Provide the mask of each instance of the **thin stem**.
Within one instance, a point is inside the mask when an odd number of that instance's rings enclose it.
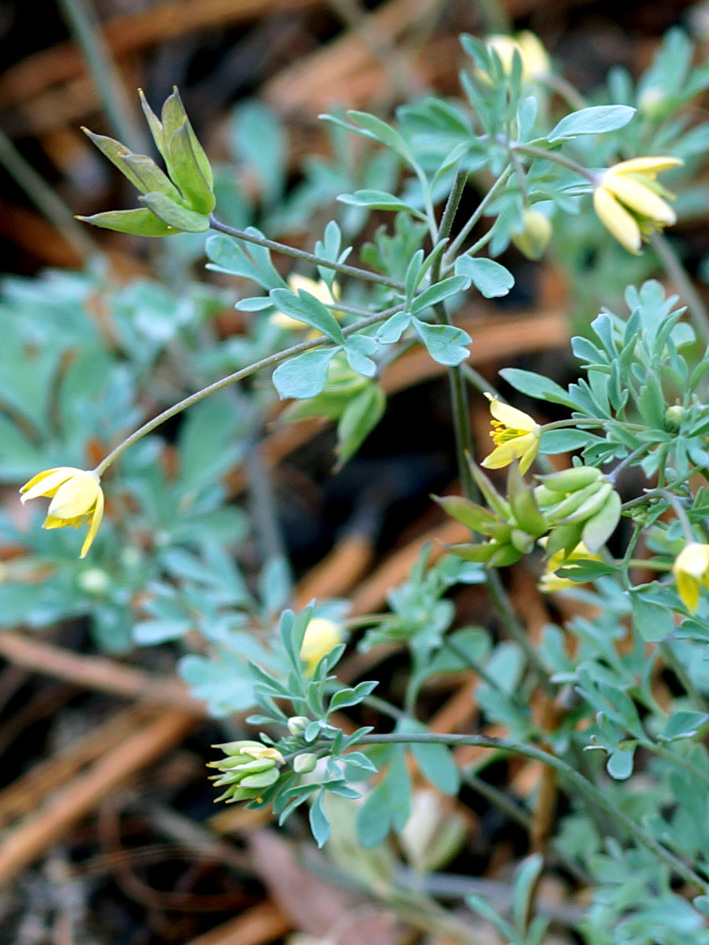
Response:
[[[449,194],[441,220],[439,231],[439,240],[446,239],[450,234],[452,227],[469,174],[467,170],[460,167],[457,170],[453,185]],[[440,267],[438,269],[440,273]]]
[[[206,397],[246,378],[264,368],[276,365],[294,355],[331,343],[330,338],[322,337],[299,343],[283,351],[273,354],[218,380],[183,399],[160,413],[131,434],[104,458],[94,471],[100,477],[110,465],[132,445],[174,416],[197,403]],[[343,334],[347,335],[383,321],[399,308],[398,306],[362,320],[344,329]]]
[[[218,221],[214,216],[210,216],[210,225],[213,229],[249,243],[255,244],[290,257],[307,261],[313,265],[321,266],[351,277],[372,283],[389,287],[401,292],[405,291],[404,284],[367,270],[335,262],[299,249],[231,227]]]
[[[668,239],[660,233],[653,232],[650,241],[662,264],[670,278],[674,283],[676,289],[685,302],[693,325],[705,344],[709,344],[709,315],[707,309]]]
[[[526,630],[516,615],[502,583],[498,571],[490,568],[487,572],[487,586],[496,608],[498,614],[507,632],[517,643],[524,653],[541,689],[548,695],[552,697],[556,695],[556,688],[551,682],[545,667],[538,654],[528,637]]]
[[[492,200],[497,195],[512,173],[512,167],[508,166],[500,175],[493,184],[488,192],[478,205],[476,209],[447,249],[445,256],[444,269],[449,266],[451,260],[457,253],[467,237],[482,216]]]
[[[510,141],[509,146],[511,150],[539,159],[549,160],[562,166],[584,177],[591,183],[595,185],[597,180],[597,175],[577,162],[555,151],[546,151],[531,144],[524,144],[517,142],[511,143]]]
[[[706,895],[709,891],[709,884],[694,870],[634,822],[599,789],[573,767],[555,755],[534,746],[508,739],[490,736],[429,733],[412,733],[408,734],[370,734],[364,736],[356,743],[360,745],[389,744],[442,744],[451,747],[464,745],[491,749],[518,754],[543,763],[555,769],[565,781],[613,818],[639,844],[646,848],[666,864],[680,877]]]
[[[473,453],[473,446],[467,390],[461,366],[457,365],[449,368],[448,373],[457,462],[463,493],[471,499],[475,493],[475,487],[468,459]],[[467,178],[467,172],[459,168],[444,210],[439,231],[439,240],[445,240],[449,237]],[[450,324],[450,319],[444,305],[440,303],[433,308],[439,324]],[[432,285],[440,280],[443,263],[442,255],[439,255],[432,268],[431,279]]]
[[[102,108],[116,136],[125,144],[133,149],[145,152],[147,148],[147,143],[139,127],[133,119],[133,114],[122,82],[102,33],[101,26],[90,4],[84,0],[59,0],[59,5],[85,60],[98,93]]]
[[[703,472],[700,467],[696,466],[690,468],[687,473],[684,473],[668,484],[663,488],[657,488],[646,490],[643,495],[623,503],[622,509],[625,510],[641,505],[655,498],[666,498],[666,492],[673,489],[682,484],[686,484],[693,475],[698,472]]]
[[[665,490],[660,490],[661,494],[670,504],[681,525],[684,537],[688,544],[690,544],[696,541],[689,519],[678,498],[672,493]]]
[[[85,261],[98,254],[97,248],[85,228],[77,222],[69,209],[49,185],[25,159],[7,135],[0,130],[0,164],[24,191],[38,209],[66,239],[81,259]]]

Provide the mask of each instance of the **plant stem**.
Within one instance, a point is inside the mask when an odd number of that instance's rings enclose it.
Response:
[[[550,680],[547,672],[537,652],[527,636],[526,629],[517,617],[505,590],[497,570],[490,568],[487,572],[487,585],[498,615],[510,637],[514,639],[524,653],[541,689],[549,696],[553,698],[556,694],[557,690]]]
[[[590,171],[581,164],[554,151],[547,151],[541,148],[538,148],[531,144],[524,144],[516,142],[506,142],[513,151],[524,154],[537,159],[549,160],[562,166],[586,178],[591,184],[595,185],[597,180],[597,175]]]
[[[449,367],[448,374],[454,430],[457,462],[463,494],[471,498],[476,492],[469,464],[468,457],[473,455],[473,447],[467,391],[461,365]],[[445,240],[449,236],[467,179],[467,172],[459,168],[452,188],[445,206],[439,230],[439,240]],[[443,263],[442,255],[439,255],[433,265],[431,276],[431,285],[436,284],[440,280]],[[450,319],[444,305],[440,303],[433,307],[439,324],[450,324]]]
[[[212,215],[210,219],[210,225],[212,229],[239,239],[297,259],[305,260],[313,265],[324,267],[359,280],[389,287],[401,292],[405,291],[404,284],[373,272],[349,265],[338,263],[296,248],[257,235],[233,228],[220,222]]]
[[[518,754],[543,763],[555,769],[564,780],[618,822],[630,837],[651,852],[668,866],[680,877],[706,895],[709,891],[709,884],[694,870],[634,822],[599,789],[570,765],[555,755],[534,746],[508,739],[489,736],[428,733],[412,733],[408,734],[369,734],[362,737],[357,744],[362,745],[389,744],[441,744],[451,747],[464,745],[491,749]]]
[[[323,337],[299,343],[283,351],[275,353],[220,379],[192,394],[163,411],[131,434],[104,458],[94,471],[99,477],[127,449],[166,421],[210,395],[244,379],[264,368],[276,365],[294,355],[331,343],[329,338]],[[366,318],[344,329],[343,334],[347,335],[383,321],[397,310],[398,306]]]
[[[457,253],[467,237],[482,216],[492,200],[507,181],[513,170],[509,165],[500,175],[491,187],[487,194],[482,199],[473,213],[456,237],[447,249],[445,255],[444,270],[450,266],[452,259]]]
[[[707,309],[668,239],[659,233],[653,231],[650,242],[670,278],[674,283],[677,291],[686,303],[694,327],[704,343],[709,345],[709,315]]]

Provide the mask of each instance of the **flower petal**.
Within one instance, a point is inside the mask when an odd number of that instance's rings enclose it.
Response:
[[[93,542],[103,517],[104,509],[104,498],[102,490],[99,485],[98,494],[95,507],[88,532],[84,541],[80,554],[81,560],[85,557]]]
[[[48,516],[66,520],[75,518],[92,512],[101,493],[101,489],[98,477],[93,472],[79,471],[60,486],[56,491],[48,510]]]
[[[684,572],[677,573],[677,588],[679,596],[689,611],[694,613],[698,607],[700,595],[700,586],[699,581]]]
[[[604,181],[603,188],[611,192],[630,209],[640,215],[664,224],[669,225],[676,223],[676,215],[669,203],[654,193],[651,189],[632,177],[621,175],[607,175]]]
[[[524,453],[528,434],[524,436],[512,439],[505,442],[497,446],[480,464],[484,467],[493,469],[502,468],[510,464],[514,460],[519,458]],[[522,446],[520,450],[520,443]]]
[[[539,429],[535,420],[531,416],[520,410],[504,403],[488,394],[486,394],[490,400],[490,411],[493,417],[512,429],[523,430],[529,434]]]
[[[680,158],[669,156],[658,156],[654,157],[640,157],[626,160],[615,165],[610,169],[617,173],[634,173],[644,174],[654,179],[655,175],[660,172],[669,168],[682,165],[685,162]]]
[[[641,234],[639,226],[634,217],[618,201],[615,196],[603,187],[599,186],[594,190],[593,201],[596,214],[609,231],[628,252],[639,255],[641,246]]]
[[[22,503],[40,496],[53,496],[58,488],[65,482],[78,473],[84,472],[74,467],[58,467],[42,471],[33,477],[19,489]]]

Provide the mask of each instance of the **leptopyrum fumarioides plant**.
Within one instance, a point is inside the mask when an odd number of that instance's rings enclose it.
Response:
[[[206,233],[210,269],[255,284],[257,293],[235,303],[255,324],[250,338],[202,360],[197,373],[219,378],[144,422],[133,393],[166,350],[136,341],[139,322],[120,311],[169,310],[167,339],[180,312],[186,342],[216,303],[205,290],[179,303],[157,285],[103,291],[115,313],[130,370],[101,355],[135,433],[115,422],[101,429],[101,405],[73,428],[67,413],[46,452],[51,467],[37,473],[38,449],[2,417],[17,456],[1,470],[7,479],[30,468],[22,499],[51,498],[45,528],[89,525],[80,555],[97,556],[89,570],[54,569],[53,609],[33,612],[16,588],[15,610],[35,625],[69,611],[60,590],[91,613],[107,646],[128,601],[149,575],[149,596],[131,636],[141,645],[177,639],[197,629],[210,652],[183,657],[180,672],[216,716],[250,709],[261,737],[225,743],[212,764],[224,800],[271,806],[281,822],[304,805],[318,846],[353,825],[361,845],[379,851],[386,880],[371,887],[394,904],[414,893],[388,843],[392,830],[421,870],[438,868],[456,848],[455,820],[415,846],[416,803],[408,757],[442,794],[453,796],[489,762],[511,753],[540,762],[553,772],[570,805],[541,857],[526,860],[515,879],[512,922],[476,895],[467,901],[511,943],[542,943],[547,922],[535,913],[535,889],[545,861],[595,885],[598,894],[575,928],[588,945],[709,942],[708,757],[704,737],[709,715],[709,551],[708,352],[709,323],[693,292],[689,314],[658,280],[626,288],[627,263],[649,277],[654,257],[637,256],[649,240],[681,293],[688,282],[662,229],[673,224],[697,162],[709,142],[708,125],[690,126],[680,108],[709,83],[709,69],[691,66],[692,50],[681,32],[673,32],[638,86],[618,70],[594,105],[562,109],[554,88],[569,96],[536,38],[461,39],[468,58],[461,102],[428,97],[401,107],[393,124],[363,112],[325,117],[335,131],[364,137],[370,145],[366,175],[338,196],[346,210],[326,226],[312,253],[273,241],[248,219],[242,227],[219,218],[219,169],[213,172],[175,91],[158,117],[142,102],[164,168],[110,138],[88,135],[138,190],[143,207],[95,214],[87,222],[144,237]],[[338,459],[350,459],[387,408],[378,373],[415,343],[448,368],[463,494],[438,498],[444,511],[470,529],[472,537],[429,566],[426,551],[404,584],[390,591],[389,613],[348,620],[348,601],[317,601],[297,615],[288,609],[289,569],[277,555],[266,561],[254,593],[227,549],[250,525],[225,499],[219,477],[239,458],[262,425],[270,393],[240,389],[239,382],[267,369],[291,420],[320,415],[338,422]],[[509,386],[527,397],[523,410],[509,405],[465,365],[474,336],[454,323],[466,297],[504,297],[514,285],[514,275],[496,259],[512,243],[533,260],[552,247],[570,276],[588,289],[579,259],[595,251],[609,305],[572,344],[581,376],[569,386],[511,366],[500,373]],[[432,733],[418,718],[419,691],[435,676],[472,669],[480,675],[476,698],[486,721],[503,727],[507,736]],[[585,604],[565,625],[549,624],[536,644],[509,603],[497,568],[545,560],[541,591],[571,595]],[[411,669],[401,707],[374,696],[375,680],[345,686],[336,671],[350,631],[364,626],[363,649],[385,642],[407,650]],[[504,639],[479,626],[453,629],[456,611],[446,591],[463,584],[486,584]],[[177,477],[166,491],[159,475],[160,443],[152,432],[190,407],[177,444]],[[492,442],[486,455],[474,458],[468,411],[469,386],[489,394]],[[387,735],[367,727],[345,734],[334,713],[364,704],[394,720]],[[392,221],[352,261],[353,243],[370,211],[392,212]],[[120,459],[105,492],[134,500],[100,532],[106,472]],[[114,445],[91,470],[78,465],[97,430]],[[485,761],[460,768],[450,749],[462,744],[486,748]],[[283,279],[270,254],[292,256],[306,271]],[[555,710],[553,727],[529,709],[534,693]],[[20,402],[16,412],[44,438],[51,433],[44,412],[28,419]],[[460,213],[462,194],[473,186],[480,196],[470,215]],[[37,557],[52,554],[37,530],[28,540]],[[248,115],[273,135],[273,126],[258,106]],[[672,679],[673,697],[657,686],[660,667]],[[48,349],[41,377],[60,376]],[[279,196],[278,170],[266,192]]]

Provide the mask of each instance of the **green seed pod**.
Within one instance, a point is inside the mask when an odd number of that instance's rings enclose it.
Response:
[[[613,490],[611,484],[606,482],[599,485],[594,493],[582,502],[575,511],[562,518],[555,518],[555,521],[560,524],[570,522],[585,521],[599,510]]]
[[[568,493],[583,488],[600,479],[603,475],[601,471],[595,467],[579,466],[536,478],[545,486],[554,492]]]
[[[561,520],[565,520],[574,513],[587,501],[595,496],[601,487],[602,483],[595,482],[568,495],[550,507],[545,509],[545,514],[550,521],[555,523]]]
[[[593,516],[587,520],[583,527],[582,536],[583,541],[591,552],[596,552],[604,545],[617,526],[621,515],[621,499],[617,492],[613,490],[600,510]]]

